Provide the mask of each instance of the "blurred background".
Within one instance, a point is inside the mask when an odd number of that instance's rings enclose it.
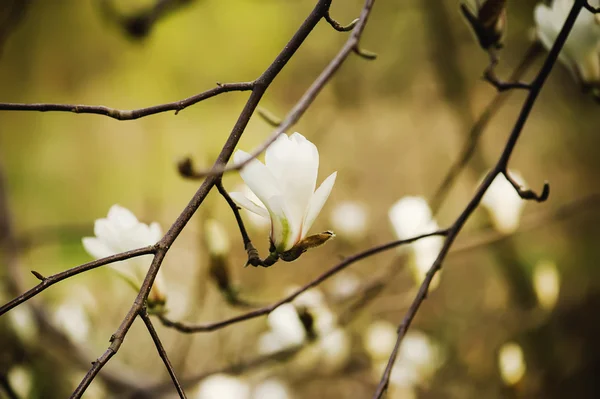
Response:
[[[272,303],[334,265],[343,257],[397,238],[387,211],[405,195],[426,198],[440,227],[451,224],[467,203],[484,173],[494,164],[518,115],[525,93],[505,93],[502,107],[494,114],[467,166],[448,191],[439,192],[440,184],[461,153],[472,129],[497,92],[480,78],[489,61],[459,13],[457,0],[377,1],[362,40],[362,47],[379,54],[373,62],[351,55],[295,128],[316,144],[320,153],[319,182],[337,169],[337,183],[312,231],[335,230],[338,238],[290,263],[279,263],[269,269],[244,267],[246,256],[232,211],[216,192],[211,193],[169,253],[162,268],[166,280],[168,318],[192,323],[216,321],[249,310],[229,301],[212,276],[215,268],[227,268],[235,295],[257,304]],[[589,398],[600,396],[600,343],[600,296],[598,188],[600,110],[564,66],[557,63],[534,108],[509,165],[536,191],[548,179],[552,193],[547,203],[499,201],[519,210],[514,217],[478,209],[468,222],[447,259],[439,284],[424,302],[405,341],[391,383],[389,397],[402,398]],[[216,82],[250,81],[265,70],[313,8],[315,0],[178,0],[168,11],[151,14],[155,0],[35,1],[13,0],[0,3],[0,102],[97,104],[128,110],[178,100],[214,87]],[[10,216],[19,250],[18,285],[5,260],[0,265],[2,303],[36,284],[32,269],[46,276],[91,260],[81,244],[81,237],[93,235],[93,223],[117,203],[129,209],[144,223],[159,222],[165,232],[188,202],[200,183],[180,178],[176,163],[189,155],[198,167],[212,166],[249,93],[227,93],[190,107],[175,115],[171,112],[120,122],[103,116],[66,113],[0,112],[0,160]],[[250,320],[210,333],[182,334],[155,323],[175,369],[193,398],[363,398],[372,396],[395,338],[394,331],[417,291],[415,248],[402,251],[393,250],[359,262],[293,303],[306,329],[294,343],[285,338],[292,326],[284,314]],[[60,283],[0,318],[0,397],[11,397],[7,385],[23,398],[65,398],[74,390],[94,359],[101,355],[137,293],[108,266]],[[143,323],[136,320],[122,347],[85,394],[90,398],[177,397]],[[347,33],[336,32],[323,20],[270,87],[260,105],[274,115],[283,117],[346,41]],[[506,79],[532,49],[534,0],[508,4],[508,29],[497,75]],[[274,128],[255,114],[238,147],[252,151]],[[333,1],[331,15],[343,24],[359,16],[361,0]],[[264,256],[268,251],[268,228],[242,211],[255,245]],[[217,220],[225,232],[226,252],[213,253],[206,221]],[[542,48],[528,60],[524,80],[535,75],[546,53]],[[236,172],[224,177],[225,188],[233,192],[242,181]],[[507,229],[497,219],[511,218]]]

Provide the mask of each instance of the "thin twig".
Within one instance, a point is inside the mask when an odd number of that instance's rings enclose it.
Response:
[[[244,161],[227,166],[223,165],[207,170],[197,171],[193,174],[195,179],[201,179],[208,176],[221,175],[224,173],[241,169],[251,161],[261,154],[276,140],[278,136],[284,132],[296,123],[316,98],[325,85],[330,80],[350,54],[358,51],[358,54],[365,56],[366,52],[359,49],[359,42],[374,4],[375,0],[366,0],[360,15],[359,19],[350,36],[340,51],[328,65],[313,83],[298,102],[287,115],[278,128],[272,132],[269,136],[257,149],[250,153],[250,157]],[[372,54],[366,56],[372,58]]]
[[[0,316],[20,304],[28,300],[53,285],[59,282],[84,272],[112,263],[144,255],[153,254],[156,250],[155,246],[150,246],[125,252],[96,260],[64,271],[44,278],[39,284],[22,294],[0,307]]]
[[[186,395],[181,384],[180,383],[168,358],[167,354],[155,329],[149,316],[146,308],[145,307],[140,311],[140,316],[145,324],[150,334],[158,352],[165,366],[178,393],[180,398],[185,399]]]
[[[345,259],[308,283],[298,289],[286,297],[270,305],[227,319],[221,321],[201,324],[189,324],[170,320],[163,315],[158,316],[165,326],[173,328],[183,333],[189,333],[208,332],[223,328],[239,322],[266,315],[285,303],[289,303],[304,292],[320,284],[332,276],[358,261],[399,246],[409,244],[424,238],[434,236],[447,236],[448,230],[439,230],[434,232],[420,235],[404,240],[397,240],[373,247],[349,257]]]
[[[0,103],[0,111],[12,111],[69,112],[79,114],[93,114],[102,115],[119,120],[132,120],[168,111],[175,111],[176,114],[182,110],[190,106],[223,93],[235,91],[251,91],[254,87],[254,82],[243,82],[241,83],[231,83],[219,84],[214,88],[182,100],[133,110],[121,110],[102,106],[67,104],[41,103],[23,104],[25,103]]]
[[[342,25],[334,19],[331,16],[329,10],[325,16],[326,21],[336,30],[342,32],[347,32],[352,30],[356,25],[359,21],[359,19],[358,18],[354,20],[347,25]]]
[[[162,239],[157,244],[157,251],[138,294],[130,309],[117,330],[111,337],[111,343],[107,350],[96,360],[71,397],[79,399],[101,369],[119,349],[132,324],[144,305],[152,285],[167,252],[221,176],[215,173],[210,176],[204,181],[185,208]],[[252,91],[212,169],[217,170],[228,162],[250,119],[265,92],[275,78],[299,48],[330,7],[332,0],[320,0],[284,48],[261,76],[254,81]],[[306,109],[301,107],[301,114]]]
[[[542,67],[533,82],[514,127],[506,143],[502,153],[493,169],[488,173],[463,211],[449,229],[441,251],[426,275],[413,301],[398,328],[397,340],[379,384],[373,398],[378,399],[382,397],[387,388],[392,370],[402,341],[421,305],[426,298],[430,284],[434,276],[441,268],[444,260],[457,236],[470,216],[477,207],[485,193],[497,175],[507,168],[508,163],[537,98],[542,89],[575,22],[586,0],[576,0],[559,34]]]
[[[492,119],[512,94],[510,92],[497,92],[478,119],[472,127],[468,135],[457,159],[452,165],[448,171],[439,187],[434,194],[431,201],[431,208],[435,214],[439,209],[460,173],[465,167],[473,155],[481,137],[487,126]],[[522,60],[512,73],[509,79],[510,82],[518,81],[527,71],[541,52],[541,45],[537,42],[533,42]]]

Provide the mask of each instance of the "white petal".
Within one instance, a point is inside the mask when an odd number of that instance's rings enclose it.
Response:
[[[129,210],[115,203],[109,210],[108,215],[108,219],[110,222],[123,228],[128,228],[134,226],[138,223],[138,220],[134,214]]]
[[[286,206],[282,196],[276,196],[269,199],[270,206],[269,211],[271,219],[271,237],[278,251],[283,252],[292,248],[299,239],[299,226],[295,226],[292,221],[287,217]]]
[[[334,185],[337,176],[337,172],[333,172],[330,176],[326,178],[320,186],[314,193],[309,203],[302,227],[301,237],[304,238],[320,212],[328,198]]]
[[[432,221],[432,214],[428,204],[424,198],[415,196],[405,196],[395,203],[389,210],[389,217],[398,239],[402,240],[414,237],[418,235],[435,231],[435,229],[430,229],[430,225]]]
[[[81,240],[86,251],[94,258],[98,259],[110,256],[116,254],[100,240],[94,237],[85,237]]]
[[[298,133],[294,133],[289,138],[285,135],[281,135],[278,139],[269,149],[266,155],[266,165],[276,179],[283,195],[287,207],[289,211],[288,217],[292,219],[295,226],[299,226],[302,222],[311,198],[315,190],[319,163],[319,156],[315,145]]]
[[[281,195],[281,191],[275,178],[266,166],[256,159],[253,159],[244,166],[240,172],[241,177],[247,185],[268,209],[269,209],[268,199],[277,195]],[[234,156],[234,163],[240,163],[246,161],[251,155],[241,150],[237,150]]]
[[[274,333],[279,337],[281,342],[284,342],[290,345],[300,345],[306,339],[306,331],[293,304],[285,303],[274,310],[267,316],[267,322]]]
[[[154,243],[158,242],[162,237],[163,236],[162,229],[159,223],[158,222],[154,222],[149,225],[151,236],[151,241]]]
[[[112,253],[116,253],[119,252],[120,244],[120,233],[111,222],[107,219],[101,218],[103,219],[97,219],[94,224],[94,233],[97,238],[101,241],[108,247],[109,247]]]
[[[228,195],[240,206],[248,210],[249,211],[269,219],[269,213],[264,206],[257,204],[240,192],[232,192]]]

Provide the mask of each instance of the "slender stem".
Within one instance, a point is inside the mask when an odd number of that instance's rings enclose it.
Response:
[[[101,106],[69,104],[41,103],[23,104],[25,103],[0,103],[0,111],[12,111],[69,112],[79,114],[94,114],[106,116],[118,120],[132,120],[156,114],[174,110],[176,114],[182,110],[190,106],[223,93],[235,91],[249,91],[254,89],[254,82],[242,82],[240,83],[234,83],[218,84],[217,87],[211,89],[179,101],[157,105],[145,108],[130,110],[122,110]]]
[[[140,316],[145,324],[150,334],[158,352],[165,366],[178,393],[180,398],[185,399],[186,395],[175,373],[170,361],[158,335],[155,329],[149,316],[146,308],[143,308],[141,312],[140,311]]]
[[[511,133],[508,138],[504,148],[494,168],[488,173],[472,198],[463,211],[449,229],[441,251],[426,275],[413,301],[398,328],[397,340],[379,384],[373,398],[378,399],[382,397],[387,388],[392,370],[402,341],[421,305],[426,298],[430,284],[434,276],[441,268],[443,262],[458,234],[470,216],[480,203],[481,199],[497,175],[506,170],[509,160],[537,98],[543,87],[574,24],[576,19],[583,7],[585,0],[576,0],[554,44],[534,81]]]
[[[231,318],[216,322],[195,325],[172,321],[164,316],[159,316],[160,320],[165,326],[173,328],[183,333],[189,333],[208,332],[223,328],[242,321],[248,320],[268,314],[280,306],[293,300],[304,292],[319,285],[324,281],[356,262],[374,255],[391,249],[399,246],[409,244],[424,238],[434,236],[447,236],[448,230],[440,230],[434,232],[417,236],[404,240],[397,240],[373,247],[349,257],[345,259],[303,286],[298,289],[286,297],[272,304]]]

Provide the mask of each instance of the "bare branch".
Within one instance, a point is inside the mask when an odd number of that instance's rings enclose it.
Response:
[[[143,108],[131,110],[122,110],[101,106],[66,104],[40,103],[25,104],[23,103],[0,103],[0,111],[33,111],[48,112],[52,111],[65,112],[69,112],[79,114],[93,114],[102,115],[119,120],[133,120],[155,114],[171,111],[175,111],[175,114],[190,106],[223,93],[235,91],[251,91],[254,87],[254,82],[243,82],[241,83],[232,83],[220,84],[214,88],[179,101]]]
[[[169,360],[166,352],[155,329],[149,316],[146,308],[144,307],[140,313],[140,316],[144,322],[150,334],[158,352],[165,366],[178,393],[180,398],[185,399],[186,395],[177,377]]]
[[[44,278],[38,285],[0,307],[0,316],[20,304],[28,300],[53,285],[59,282],[84,272],[112,263],[144,255],[153,254],[156,250],[155,246],[150,246],[125,252],[104,258],[99,259],[64,271]],[[31,272],[35,275],[37,272]]]
[[[600,13],[600,7],[595,7],[590,5],[589,2],[590,1],[586,1],[583,6],[584,8],[592,13],[596,14]]]
[[[434,236],[446,236],[450,232],[447,230],[439,230],[434,232],[417,236],[409,239],[393,241],[367,249],[345,259],[305,285],[301,287],[288,296],[270,305],[222,321],[195,325],[172,321],[162,315],[158,316],[165,326],[173,328],[181,332],[186,333],[208,332],[223,328],[236,323],[269,314],[271,312],[278,307],[293,300],[305,291],[317,286],[332,276],[358,261],[399,246],[409,244],[424,238]]]
[[[387,388],[392,370],[402,341],[422,303],[426,299],[430,283],[435,275],[441,268],[443,262],[458,234],[470,216],[477,207],[485,193],[492,183],[496,176],[506,170],[508,163],[537,98],[542,89],[545,82],[558,58],[560,52],[586,0],[576,0],[559,34],[542,67],[533,82],[531,88],[502,153],[493,169],[488,173],[463,211],[449,229],[441,251],[426,275],[412,303],[399,326],[397,340],[379,384],[373,397],[377,399],[382,397]]]

